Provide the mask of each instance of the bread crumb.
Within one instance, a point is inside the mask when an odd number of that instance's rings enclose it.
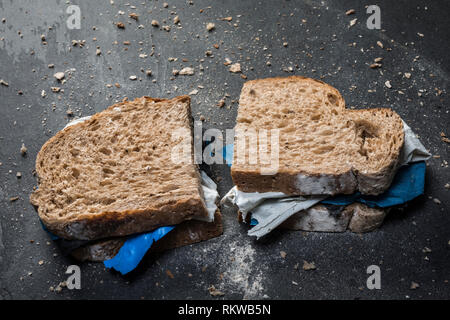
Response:
[[[58,72],[54,74],[54,76],[57,80],[62,81],[65,77],[65,73],[63,72]]]
[[[9,83],[8,83],[2,79],[0,79],[0,85],[2,85],[8,87],[9,85]]]
[[[235,63],[231,65],[229,69],[229,71],[233,73],[237,73],[241,72],[241,67],[240,63]]]
[[[353,19],[350,21],[349,27],[350,27],[354,26],[357,22],[357,18]]]
[[[356,11],[353,9],[351,9],[345,12],[347,13],[344,14],[349,15],[354,14]]]
[[[280,255],[282,259],[285,259],[287,255],[288,254],[284,251],[280,251]]]
[[[159,26],[159,22],[157,20],[153,20],[152,19],[151,24],[153,27],[158,27]]]
[[[135,75],[133,75],[128,78],[133,81],[136,80],[137,80],[137,76]]]
[[[167,269],[166,272],[167,276],[171,278],[172,279],[174,279],[174,276],[171,271]]]
[[[304,260],[303,263],[303,270],[307,270],[305,271],[311,270],[315,270],[316,268],[316,267],[314,262],[310,262],[310,263]]]
[[[22,156],[25,156],[26,152],[27,154],[27,149],[25,145],[24,144],[23,142],[22,145],[20,149],[20,152]]]
[[[388,88],[392,88],[392,86],[389,80],[388,79],[385,83],[385,86]]]
[[[206,26],[207,31],[209,31],[209,32],[213,30],[214,28],[215,30],[215,24],[213,23],[208,23]]]
[[[433,202],[439,205],[441,204],[441,201],[437,198],[435,198],[434,197]]]
[[[138,21],[139,15],[135,13],[130,13],[129,16],[130,18],[135,20]]]
[[[209,292],[211,296],[224,296],[225,294],[221,291],[215,288],[214,285],[211,285],[208,289]]]
[[[195,72],[196,71],[192,68],[190,67],[186,67],[182,69],[179,72],[180,75],[193,75]]]
[[[373,69],[382,67],[383,66],[379,63],[374,63],[370,65],[370,69],[371,67]]]
[[[413,290],[414,290],[420,287],[421,286],[417,283],[413,281],[411,283],[410,289]]]
[[[384,46],[381,41],[377,41],[377,45],[381,48],[384,48]]]
[[[125,29],[125,26],[123,22],[119,22],[115,25],[120,29]]]

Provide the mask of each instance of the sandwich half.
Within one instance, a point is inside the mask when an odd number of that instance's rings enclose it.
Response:
[[[40,219],[50,232],[64,239],[92,241],[89,245],[101,243],[98,239],[103,239],[112,247],[123,241],[125,236],[151,231],[163,226],[183,225],[193,219],[199,219],[184,227],[178,227],[173,231],[186,241],[172,240],[172,247],[208,239],[222,234],[221,214],[206,201],[201,175],[193,159],[193,149],[192,122],[189,96],[181,96],[169,100],[144,97],[116,104],[84,121],[68,126],[46,142],[38,154],[36,161],[36,170],[39,180],[39,186],[31,196],[31,203],[36,206]],[[203,235],[196,237],[188,234],[193,224],[194,231]],[[205,232],[211,227],[215,232]]]
[[[398,167],[398,162],[404,141],[403,122],[396,112],[386,108],[355,110],[346,109],[344,99],[336,89],[318,80],[296,76],[284,78],[272,78],[249,81],[245,83],[241,92],[235,132],[234,157],[231,173],[234,184],[243,192],[282,192],[289,195],[320,195],[351,194],[357,191],[369,195],[377,195],[383,193],[390,185]],[[263,130],[278,130],[279,139],[276,146],[272,144],[272,139],[266,139],[267,149],[278,148],[277,171],[269,174],[262,172],[266,166],[259,157],[257,163],[251,162],[248,154],[240,152],[239,145],[243,145],[253,131],[257,135]],[[258,135],[258,147],[261,148],[261,135]]]

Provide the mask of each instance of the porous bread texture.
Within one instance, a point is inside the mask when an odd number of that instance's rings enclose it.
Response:
[[[185,221],[178,225],[164,237],[155,243],[154,243],[149,252],[159,252],[208,240],[219,236],[223,233],[222,218],[219,210],[216,210],[213,222],[206,222],[194,220]],[[75,259],[82,261],[88,261],[99,262],[113,258],[118,252],[126,240],[125,237],[112,239],[99,240],[76,249],[71,254]]]
[[[392,110],[385,108],[354,110],[345,109],[345,100],[336,89],[318,80],[296,76],[282,78],[271,78],[249,81],[244,84],[240,95],[238,115],[235,130],[234,157],[231,172],[234,184],[243,192],[261,192],[280,191],[290,195],[319,195],[350,194],[356,191],[366,194],[376,195],[385,191],[389,186],[395,174],[401,149],[404,142],[403,124],[400,117]],[[244,163],[239,163],[237,156],[239,139],[247,140],[245,136],[253,131],[258,133],[261,129],[270,130],[279,128],[279,148],[278,169],[276,173],[268,174],[261,174],[267,165],[262,163],[250,164],[247,143]],[[272,147],[269,137],[267,150],[269,154]]]
[[[38,207],[39,216],[50,232],[67,239],[88,240],[127,235],[152,230],[163,225],[174,225],[197,216],[205,218],[208,214],[204,201],[199,172],[193,160],[176,163],[171,160],[172,149],[174,145],[185,147],[193,158],[193,144],[189,96],[182,96],[170,100],[156,99],[144,97],[114,105],[93,116],[88,120],[65,128],[44,144],[36,159],[36,169],[39,179],[39,187],[31,196],[31,203]],[[173,138],[172,131],[185,129],[186,135]]]

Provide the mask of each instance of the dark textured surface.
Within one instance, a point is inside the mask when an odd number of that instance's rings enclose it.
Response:
[[[448,97],[450,27],[447,15],[450,9],[449,1],[376,1],[381,8],[382,30],[367,30],[364,3],[357,1],[169,1],[169,8],[163,8],[163,1],[95,1],[74,1],[81,7],[81,30],[68,30],[65,23],[67,2],[54,0],[36,1],[0,0],[0,33],[0,76],[9,86],[0,85],[0,267],[0,298],[46,298],[57,299],[80,298],[143,298],[159,299],[212,298],[207,289],[211,284],[225,293],[224,298],[331,299],[450,298],[450,233],[449,190],[444,187],[450,180],[448,165],[449,144],[441,140],[441,131],[450,137]],[[232,210],[223,210],[225,231],[222,237],[203,243],[148,256],[133,273],[125,277],[105,269],[102,264],[82,264],[82,289],[53,292],[48,290],[66,279],[65,269],[75,261],[63,257],[40,226],[37,215],[27,199],[37,179],[32,174],[36,155],[43,143],[68,122],[67,109],[73,110],[75,117],[93,114],[126,96],[132,98],[141,96],[170,97],[199,90],[192,98],[193,116],[198,120],[202,114],[206,119],[204,127],[233,128],[238,97],[243,81],[239,74],[230,73],[224,63],[226,58],[241,64],[243,73],[250,79],[294,74],[320,78],[340,90],[350,107],[392,107],[410,125],[433,155],[441,156],[428,162],[425,194],[405,207],[391,211],[382,228],[362,236],[350,233],[334,234],[275,231],[268,238],[258,242],[246,236],[246,226],[239,225]],[[382,290],[368,290],[366,268],[373,263],[381,267]],[[214,165],[211,169],[213,180],[221,176],[220,191],[222,196],[231,186],[229,170],[225,165]],[[172,70],[192,65],[196,71],[194,76],[172,76]],[[73,69],[66,74],[67,83],[59,84],[53,77],[54,72]],[[169,32],[150,26],[152,18],[172,27]],[[369,69],[375,57],[384,57],[381,69]],[[303,271],[303,260],[316,263],[316,270]],[[71,47],[71,40],[86,40],[84,47]],[[127,17],[131,11],[140,14],[137,22]],[[216,28],[211,32],[206,31],[207,22],[215,22]],[[23,142],[29,150],[23,158],[19,150]],[[225,107],[219,109],[215,104],[225,96]],[[171,22],[176,14],[180,19],[180,28]],[[152,69],[153,77],[148,77],[140,70]],[[51,93],[53,86],[59,86],[65,92]],[[347,9],[355,9],[357,14],[345,16]],[[115,23],[125,22],[125,29],[117,29]],[[419,288],[410,290],[411,282],[419,283]],[[350,20],[358,18],[356,25],[349,27]],[[392,89],[385,87],[385,80],[391,81]],[[219,20],[229,16],[234,19],[230,22]],[[100,47],[102,55],[96,56],[96,46]],[[131,75],[137,75],[138,81],[128,80]],[[43,33],[46,37],[47,45],[40,40]],[[15,178],[17,171],[22,173],[22,179]],[[10,202],[9,198],[18,196],[18,201]],[[409,79],[404,76],[405,71],[412,74]],[[280,250],[288,253],[283,260]],[[204,56],[211,49],[213,57]],[[384,50],[376,45],[381,40]],[[293,67],[293,73],[283,70]],[[179,58],[171,62],[168,57]]]

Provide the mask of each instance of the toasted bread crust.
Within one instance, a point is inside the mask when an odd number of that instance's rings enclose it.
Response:
[[[215,212],[214,222],[209,223],[195,220],[185,221],[175,227],[175,229],[170,232],[151,247],[150,252],[159,252],[208,240],[219,236],[223,233],[222,218],[219,210]],[[115,239],[101,240],[76,249],[71,254],[72,256],[81,261],[90,261],[99,262],[113,258],[118,252],[125,241],[125,238],[117,238]]]

